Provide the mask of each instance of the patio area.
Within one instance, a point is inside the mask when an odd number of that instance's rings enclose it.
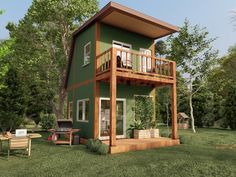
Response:
[[[111,146],[110,149],[110,153],[112,154],[126,152],[139,150],[152,149],[157,148],[170,146],[174,146],[180,144],[180,143],[179,139],[174,140],[170,138],[159,137],[159,138],[141,139],[117,139],[116,142],[116,146]],[[107,140],[102,142],[106,144],[109,145],[109,140]]]

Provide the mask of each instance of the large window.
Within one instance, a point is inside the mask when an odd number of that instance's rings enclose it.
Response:
[[[88,42],[84,47],[84,66],[90,63],[91,48],[91,42]]]
[[[89,118],[89,99],[85,99],[81,100],[78,100],[77,103],[77,121],[79,121],[88,122]]]

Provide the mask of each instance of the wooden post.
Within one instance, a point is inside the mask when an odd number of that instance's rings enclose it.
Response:
[[[154,111],[153,113],[153,117],[152,121],[156,121],[157,120],[156,117],[156,87],[154,87],[150,94],[152,96],[153,104],[154,104],[153,106],[154,110],[153,108]]]
[[[95,139],[99,138],[99,88],[100,86],[99,81],[96,80],[96,74],[98,70],[98,61],[97,57],[100,53],[100,23],[98,22],[96,22],[95,39],[96,39],[95,44],[95,52],[94,75],[94,129],[93,138]]]
[[[112,56],[111,60],[110,75],[110,147],[116,145],[116,98],[117,86],[116,69],[117,64],[116,55],[116,49],[114,48],[112,48]]]
[[[172,85],[172,90],[171,88],[172,94],[172,139],[176,139],[178,138],[177,131],[177,100],[176,85],[176,64],[177,63],[173,62],[173,73],[174,83]]]

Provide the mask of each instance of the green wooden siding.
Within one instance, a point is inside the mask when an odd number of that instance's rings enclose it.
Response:
[[[80,83],[84,81],[93,79],[94,77],[94,68],[95,48],[95,24],[79,35],[77,37],[75,43],[75,49],[74,47],[75,57],[73,60],[71,66],[71,70],[69,75],[68,86],[69,87],[73,84],[75,84]],[[80,87],[74,90],[68,92],[68,99],[69,101],[73,101],[73,126],[76,128],[80,128],[81,130],[79,134],[82,137],[91,138],[93,137],[93,133],[94,101],[94,96],[93,89],[94,83],[90,83],[90,84]],[[78,122],[76,119],[77,104],[77,100],[84,99],[89,97],[89,122]],[[88,43],[89,42],[91,42],[91,51],[90,64],[83,66],[84,62],[84,45]]]
[[[92,79],[94,76],[94,68],[95,48],[95,24],[94,24],[85,31],[80,34],[76,37],[75,46],[74,50],[76,59],[73,58],[73,60],[71,66],[71,70],[69,74],[68,87],[69,85],[77,83],[82,82],[86,80]],[[84,46],[89,42],[91,42],[91,49],[90,64],[83,66],[84,62]]]
[[[153,43],[153,39],[147,37],[134,33],[118,28],[110,26],[105,24],[101,24],[100,35],[100,51],[101,53],[107,50],[112,47],[112,42],[113,40],[126,43],[132,45],[132,50],[137,51],[141,50],[140,49],[140,48],[151,49],[151,47]]]
[[[91,138],[93,137],[94,117],[94,95],[93,91],[94,83],[90,83],[90,84],[80,87],[78,89],[69,92],[68,97],[70,101],[73,100],[73,124],[74,128],[78,128],[82,130],[79,133],[80,137]],[[87,97],[89,100],[89,121],[87,122],[80,122],[76,120],[77,118],[77,101],[82,99],[86,99]]]

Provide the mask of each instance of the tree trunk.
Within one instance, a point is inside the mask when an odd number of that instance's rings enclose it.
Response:
[[[190,89],[189,102],[190,110],[191,124],[193,133],[196,133],[195,126],[195,121],[193,113],[192,99],[193,93],[192,94],[193,90],[192,81],[190,78],[190,87],[189,85]]]

